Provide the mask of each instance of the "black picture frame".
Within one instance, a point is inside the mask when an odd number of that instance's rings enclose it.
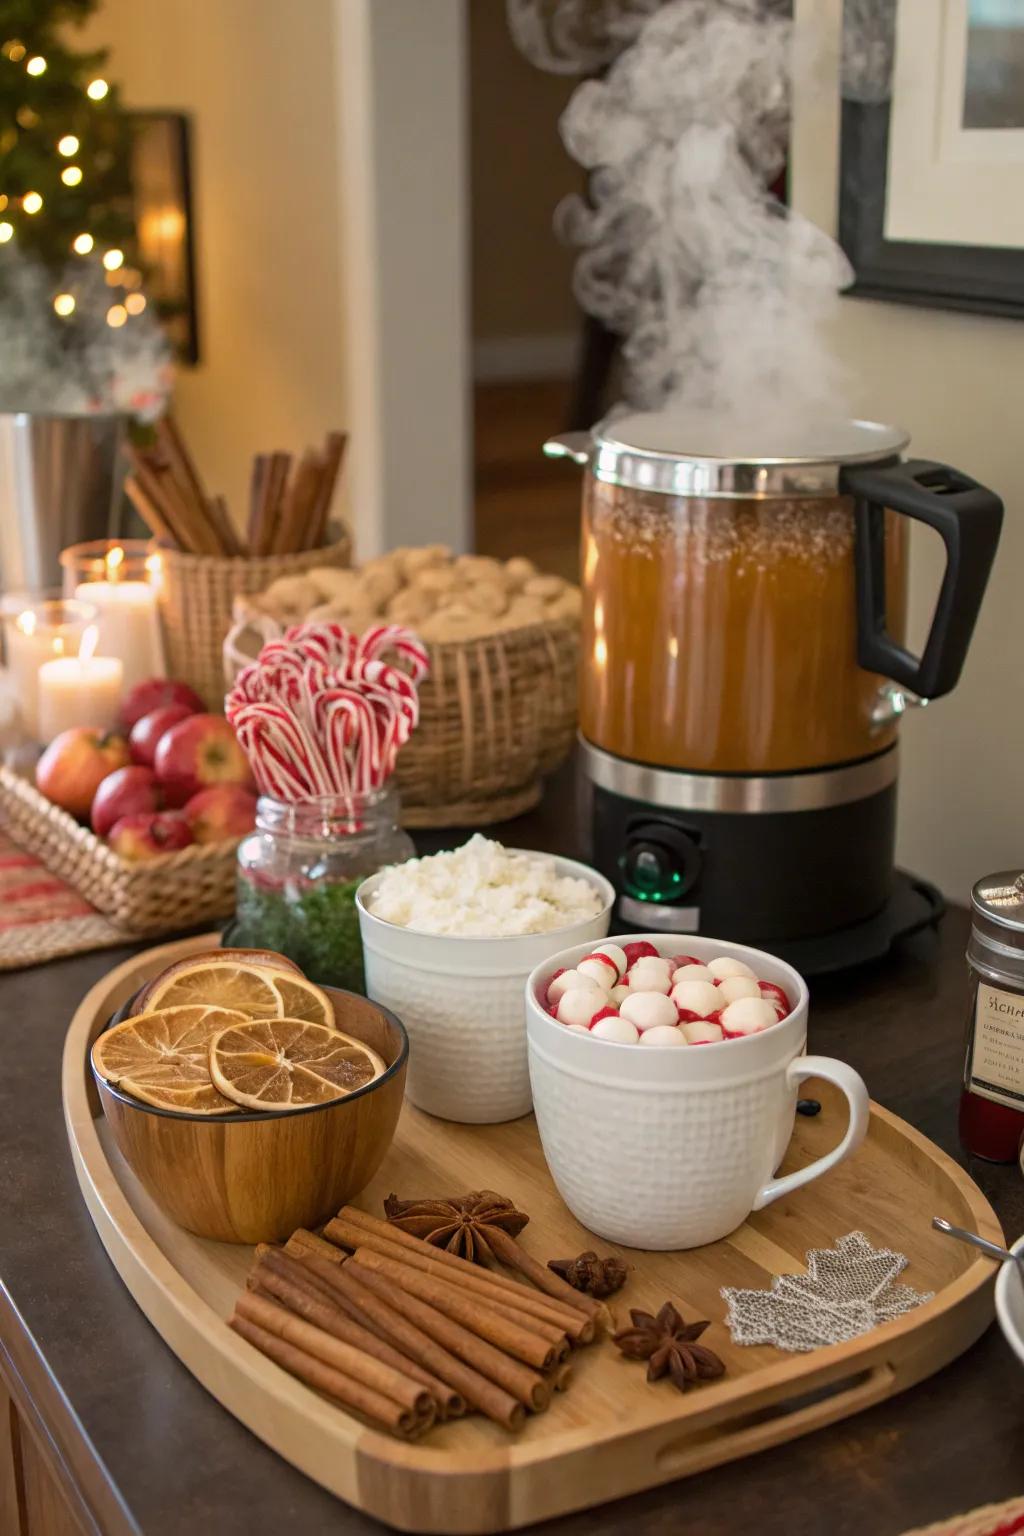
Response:
[[[185,114],[173,111],[144,110],[132,112],[132,161],[133,207],[140,261],[145,273],[145,290],[157,313],[179,364],[197,365],[201,357],[197,293],[191,157],[190,122]]]
[[[845,291],[848,296],[886,300],[924,307],[973,312],[1024,319],[1024,249],[887,240],[884,235],[890,112],[889,101],[842,100],[841,109],[838,240],[855,271],[855,282]]]

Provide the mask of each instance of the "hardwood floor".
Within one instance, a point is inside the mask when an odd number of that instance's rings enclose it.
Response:
[[[524,554],[545,570],[578,581],[579,542],[580,472],[568,463],[546,459],[540,450],[545,439],[563,427],[569,386],[565,381],[478,386],[475,395],[475,478],[476,550],[503,559]]]

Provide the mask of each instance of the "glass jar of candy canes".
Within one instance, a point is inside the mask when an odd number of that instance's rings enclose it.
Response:
[[[236,919],[227,940],[233,945],[274,950],[293,960],[312,981],[359,992],[364,988],[362,949],[354,897],[361,882],[386,864],[401,862],[415,855],[414,843],[398,824],[399,801],[395,789],[385,786],[289,803],[265,794],[258,799],[255,831],[240,844],[238,856]]]

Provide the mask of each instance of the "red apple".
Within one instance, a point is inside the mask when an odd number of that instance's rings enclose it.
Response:
[[[139,683],[129,690],[122,703],[120,713],[120,721],[125,731],[130,731],[138,720],[156,710],[172,704],[183,705],[188,713],[198,713],[204,711],[204,703],[197,693],[186,683],[172,679],[162,678],[152,678]]]
[[[187,705],[180,703],[166,705],[143,716],[133,725],[129,738],[132,760],[145,766],[152,766],[157,745],[161,737],[170,727],[194,713]]]
[[[154,762],[156,772],[170,805],[181,806],[202,788],[217,783],[238,785],[250,790],[254,787],[247,760],[232,727],[224,717],[211,714],[195,714],[179,722],[163,735],[157,746]]]
[[[239,838],[252,830],[255,824],[256,797],[247,790],[236,784],[215,784],[201,790],[186,802],[183,813],[197,843],[210,843]]]
[[[121,817],[114,824],[109,833],[109,846],[122,858],[131,862],[142,861],[189,846],[195,840],[181,812],[166,812],[141,812]]]
[[[54,803],[76,816],[84,818],[88,815],[96,791],[106,776],[129,762],[129,745],[122,735],[105,733],[93,728],[73,728],[62,733],[51,742],[36,765],[36,784],[41,793]]]
[[[91,808],[91,823],[93,831],[101,837],[106,837],[115,823],[122,818],[143,812],[155,812],[162,808],[162,793],[155,774],[152,769],[141,766],[125,766],[106,776],[97,789]]]

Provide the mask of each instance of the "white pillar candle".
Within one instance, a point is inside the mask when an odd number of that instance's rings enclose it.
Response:
[[[41,665],[54,656],[59,649],[49,628],[38,624],[34,612],[27,610],[7,626],[5,640],[7,667],[18,704],[25,733],[33,740],[38,740],[38,676]]]
[[[45,662],[38,668],[38,738],[46,744],[67,729],[89,727],[104,731],[112,729],[116,724],[123,683],[123,665],[118,657],[79,656],[56,658]]]
[[[125,691],[130,690],[137,683],[153,677],[164,676],[166,671],[155,588],[147,582],[138,580],[110,581],[81,582],[75,589],[76,598],[97,608],[99,633],[98,650],[104,658],[119,658],[123,665]]]

